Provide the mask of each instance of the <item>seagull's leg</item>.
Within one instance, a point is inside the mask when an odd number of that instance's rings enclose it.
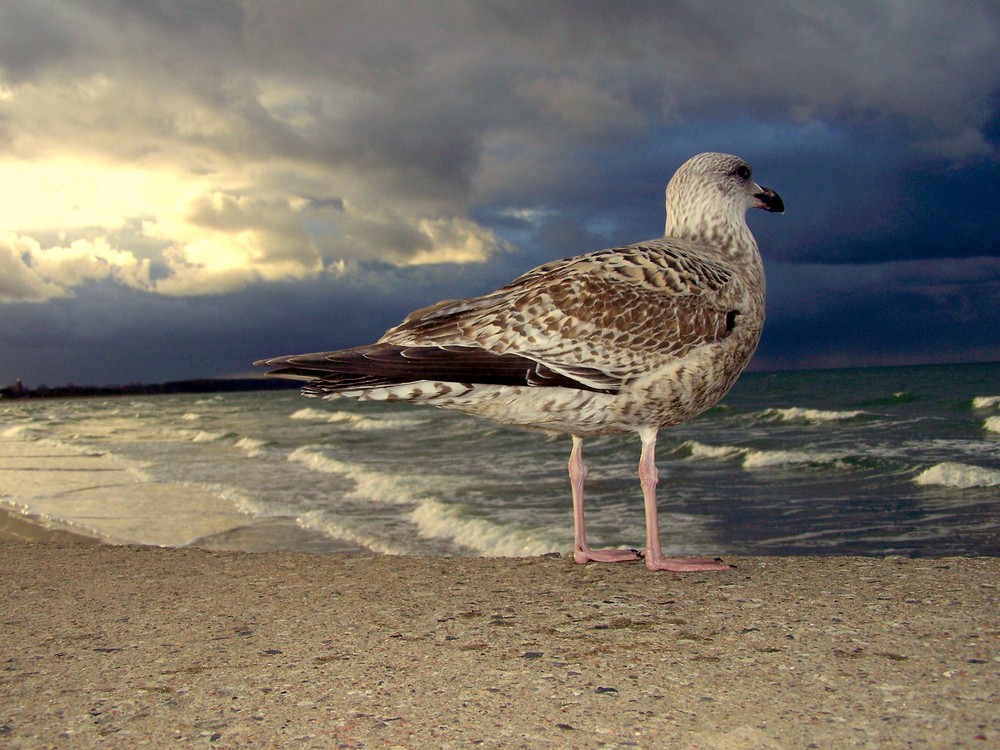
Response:
[[[639,468],[639,474],[644,500],[647,534],[646,546],[643,552],[646,568],[652,571],[663,570],[678,572],[727,570],[732,567],[709,558],[667,558],[662,553],[660,545],[656,492],[658,473],[655,463],[655,447],[657,431],[651,428],[644,428],[639,432],[642,443],[642,449]]]
[[[574,559],[576,563],[634,561],[640,558],[635,550],[618,549],[598,550],[591,550],[586,540],[584,518],[584,484],[588,471],[582,457],[582,438],[574,435],[572,439],[573,443],[569,461],[569,473],[571,484],[573,502],[575,539],[574,544]]]

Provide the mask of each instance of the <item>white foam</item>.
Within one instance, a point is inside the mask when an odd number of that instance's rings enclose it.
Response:
[[[487,519],[463,516],[459,507],[432,500],[421,503],[409,516],[423,537],[447,539],[469,548],[484,556],[499,557],[513,557],[534,556],[558,550],[560,545],[535,531],[498,523]]]
[[[307,407],[293,413],[289,418],[298,420],[324,422],[331,424],[344,424],[352,429],[364,431],[402,429],[417,427],[427,424],[428,419],[418,416],[371,416],[337,411],[333,412]]]
[[[346,423],[350,428],[363,431],[401,429],[417,427],[427,423],[426,418],[401,416],[389,417],[373,417],[348,413],[338,412],[329,416],[326,421],[331,424]]]
[[[727,459],[743,456],[742,466],[746,469],[755,469],[806,464],[824,464],[837,465],[845,458],[844,454],[782,450],[767,450],[725,445],[719,446],[710,446],[691,440],[684,443],[681,447],[690,450],[692,459]]]
[[[297,410],[297,411],[290,415],[290,419],[297,420],[320,421],[328,421],[330,414],[330,412],[308,407]]]
[[[744,454],[747,449],[735,446],[711,446],[693,440],[689,440],[682,444],[681,448],[686,449],[690,451],[690,458],[695,459],[722,459],[731,458]]]
[[[935,465],[925,470],[914,478],[915,483],[922,485],[933,485],[959,488],[964,489],[980,487],[1000,487],[1000,470],[971,465],[949,462],[943,462]]]
[[[257,457],[263,454],[266,445],[266,441],[249,437],[242,437],[236,441],[235,446],[245,452],[247,456],[252,458]]]
[[[28,440],[33,439],[33,429],[31,425],[23,424],[6,428],[0,433],[0,437],[10,439]]]
[[[742,465],[747,469],[756,469],[790,465],[813,464],[835,464],[843,457],[839,454],[815,452],[776,450],[768,450],[748,449]]]
[[[380,554],[393,555],[411,554],[411,550],[353,528],[349,527],[330,518],[320,510],[314,510],[297,517],[297,524],[304,529],[321,532],[327,538],[348,542]]]
[[[983,397],[975,397],[972,401],[972,409],[980,409],[995,408],[1000,406],[1000,396],[985,396]]]
[[[314,446],[302,446],[289,453],[288,460],[300,463],[319,472],[344,476],[353,481],[355,485],[352,496],[389,504],[404,504],[418,502],[412,491],[398,478],[384,471],[374,471],[358,464],[344,462],[325,455]]]
[[[189,412],[182,415],[182,420],[189,421],[195,421],[201,419],[201,415],[197,413]]]
[[[986,430],[994,432],[1000,432],[1000,416],[993,416],[989,417],[984,421],[983,426]]]
[[[819,423],[845,420],[855,418],[864,415],[864,411],[857,410],[845,411],[835,411],[795,407],[775,408],[765,410],[757,416],[768,421],[803,421]]]
[[[205,431],[197,431],[191,438],[191,442],[197,443],[216,442],[226,437],[226,435],[222,433],[217,433]]]

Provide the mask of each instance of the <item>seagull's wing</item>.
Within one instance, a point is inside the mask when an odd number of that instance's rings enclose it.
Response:
[[[447,300],[411,313],[402,323],[388,331],[376,344],[339,351],[278,358],[255,363],[282,367],[271,375],[314,381],[313,387],[325,392],[363,389],[424,380],[474,384],[553,386],[614,393],[631,380],[702,345],[722,340],[738,323],[738,301],[743,298],[741,284],[722,258],[680,240],[658,240],[622,248],[602,251],[539,266],[488,296],[459,300]]]
[[[602,251],[538,267],[490,295],[473,299],[448,301],[415,312],[381,339],[385,343],[415,347],[464,346],[501,356],[517,355],[577,381],[579,387],[597,390],[618,390],[625,382],[669,360],[685,356],[692,348],[721,340],[737,325],[744,288],[723,258],[705,254],[689,243],[673,240],[659,240],[612,250]]]

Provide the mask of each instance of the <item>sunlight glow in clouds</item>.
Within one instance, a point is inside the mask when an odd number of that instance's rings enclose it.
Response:
[[[248,193],[274,193],[237,173],[201,175],[171,167],[155,166],[141,168],[68,157],[45,161],[9,161],[0,163],[0,227],[8,230],[0,240],[0,266],[6,279],[0,282],[0,301],[39,301],[72,294],[72,289],[87,281],[110,279],[131,287],[168,295],[199,295],[233,291],[259,281],[300,280],[320,275],[330,266],[336,274],[344,271],[344,257],[364,257],[373,238],[384,236],[383,259],[402,265],[481,262],[505,246],[494,234],[468,219],[403,216],[393,211],[363,210],[340,200],[315,201],[301,196],[257,197]],[[248,184],[247,192],[219,186],[242,183]]]
[[[304,350],[353,345],[377,335],[413,307],[487,290],[544,261],[652,236],[662,230],[662,194],[672,170],[697,151],[722,150],[745,156],[788,203],[787,216],[753,226],[769,266],[769,323],[757,361],[783,368],[818,362],[953,360],[996,357],[998,196],[996,166],[1000,157],[1000,21],[995,0],[969,0],[958,6],[890,0],[828,4],[772,3],[493,3],[439,0],[431,4],[158,0],[96,3],[77,0],[2,0],[0,9],[0,385],[14,378],[103,382],[237,372],[294,333]]]

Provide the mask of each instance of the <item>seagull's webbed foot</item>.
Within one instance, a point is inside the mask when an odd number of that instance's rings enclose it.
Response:
[[[663,555],[660,545],[656,496],[655,492],[658,479],[655,456],[656,429],[647,428],[639,431],[642,447],[639,470],[640,481],[643,491],[647,530],[647,544],[640,554],[643,556],[646,568],[651,571],[692,572],[729,570],[734,567],[712,558],[670,558]]]
[[[583,564],[589,562],[625,562],[636,561],[640,559],[640,554],[638,550],[632,549],[607,549],[593,550],[589,548],[581,549],[574,549],[573,557],[576,563]]]
[[[734,566],[724,563],[717,559],[709,558],[674,558],[663,556],[662,554],[648,555],[644,549],[642,553],[646,568],[652,571],[691,572],[733,570]]]

